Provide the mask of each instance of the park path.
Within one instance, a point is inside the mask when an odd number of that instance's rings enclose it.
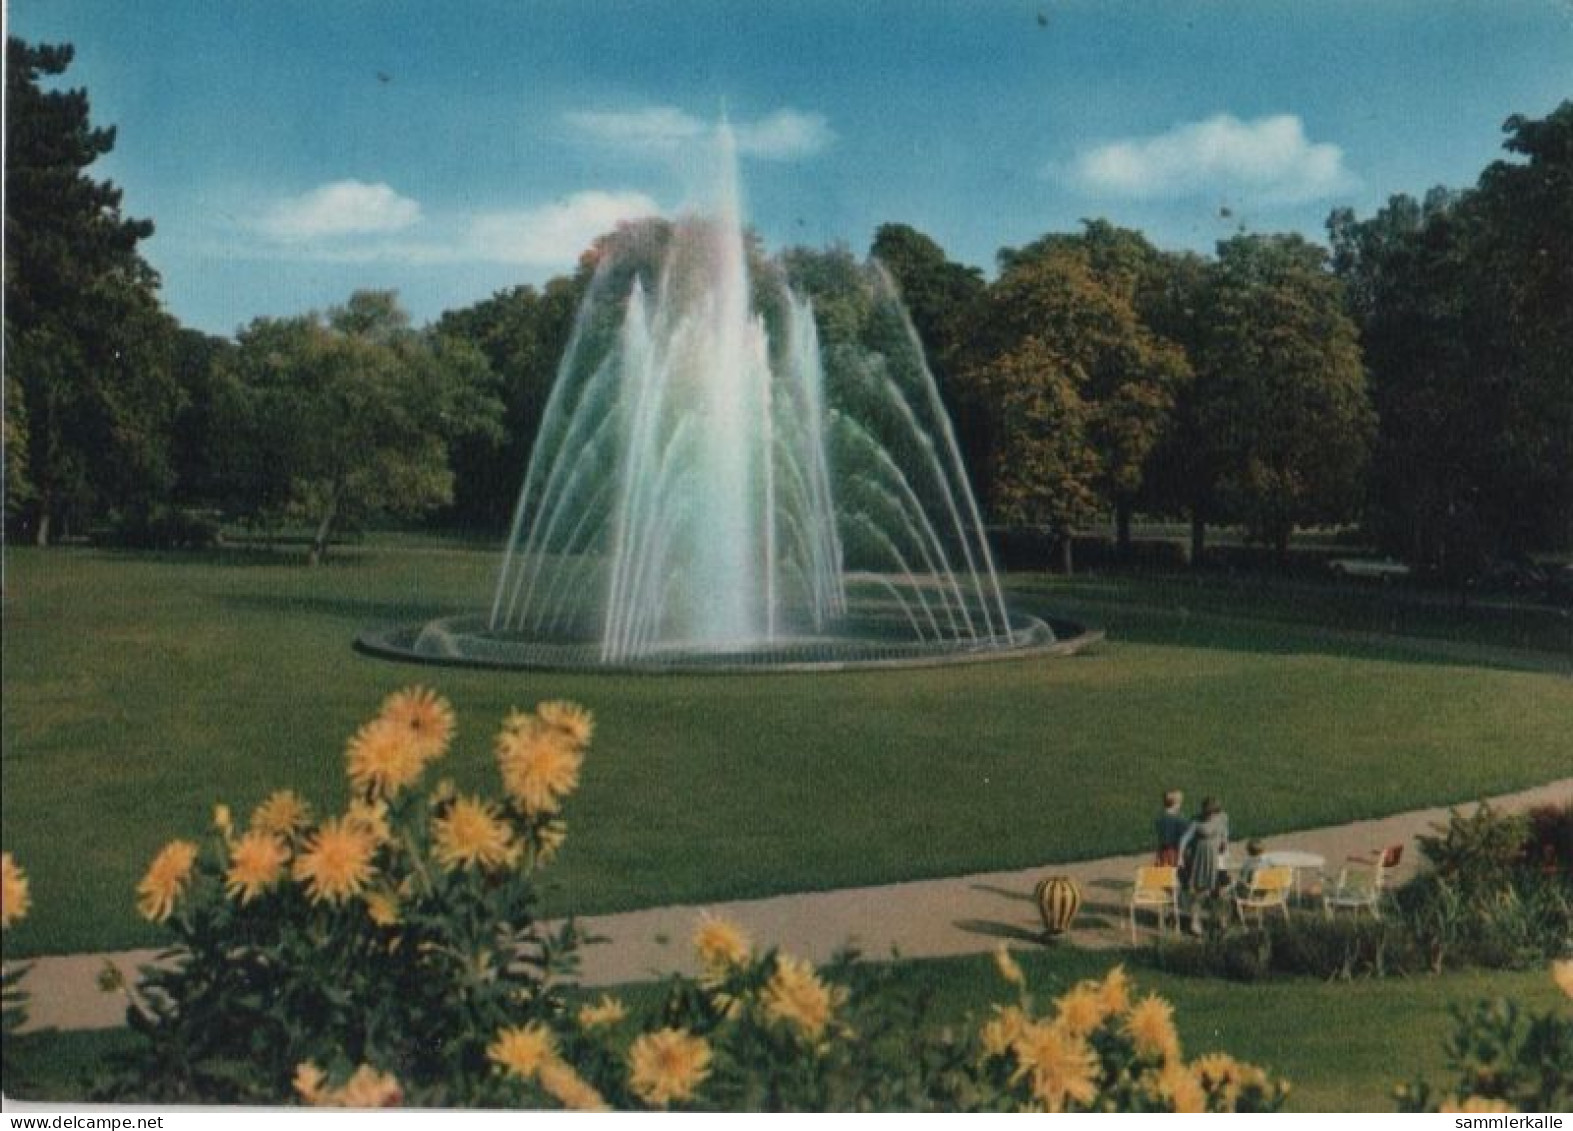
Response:
[[[1082,910],[1067,942],[1084,948],[1107,949],[1130,944],[1126,901],[1137,867],[1150,859],[1146,853],[1070,863],[1047,863],[1033,868],[697,905],[681,905],[586,917],[578,921],[587,933],[608,940],[582,949],[581,982],[594,987],[653,979],[672,972],[697,973],[690,941],[701,916],[708,913],[736,922],[761,946],[775,946],[820,964],[850,943],[871,959],[955,956],[990,951],[998,945],[1040,946],[1041,926],[1032,893],[1037,881],[1051,873],[1075,878],[1085,895]],[[34,959],[20,986],[30,996],[28,1029],[107,1029],[124,1023],[124,998],[97,989],[98,977],[107,961],[133,979],[136,969],[155,960],[155,950],[138,950],[113,953],[48,956]],[[1397,877],[1401,882],[1415,871],[1418,854],[1415,838],[1448,818],[1447,806],[1268,837],[1267,851],[1293,849],[1319,854],[1327,860],[1330,880],[1345,857],[1396,844],[1406,845]],[[1494,809],[1518,812],[1540,804],[1573,802],[1573,777],[1487,799]],[[1150,936],[1152,919],[1144,916],[1141,931]],[[1476,809],[1471,804],[1457,807],[1466,814]]]

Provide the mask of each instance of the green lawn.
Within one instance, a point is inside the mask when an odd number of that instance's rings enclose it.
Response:
[[[217,800],[243,813],[274,788],[293,786],[324,807],[342,803],[342,743],[390,690],[416,680],[440,687],[459,711],[461,739],[445,770],[467,786],[491,785],[490,736],[507,709],[555,696],[578,699],[597,712],[600,732],[568,815],[573,831],[548,895],[555,910],[582,913],[1027,865],[1143,848],[1156,795],[1166,785],[1224,796],[1240,835],[1273,833],[1522,787],[1568,774],[1566,733],[1573,706],[1566,656],[1553,653],[1558,624],[1505,640],[1493,615],[1422,611],[1405,630],[1431,641],[1393,641],[1326,630],[1326,598],[1160,581],[1016,579],[1028,607],[1082,614],[1109,630],[1109,642],[1083,657],[907,671],[775,676],[629,677],[478,672],[402,666],[353,653],[353,634],[370,623],[413,620],[486,603],[496,562],[493,553],[417,541],[356,547],[318,571],[256,553],[184,558],[78,550],[7,550],[4,605],[3,842],[32,877],[33,912],[6,940],[15,954],[121,947],[158,941],[133,913],[133,885],[162,842],[202,831]],[[1535,655],[1503,650],[1520,637],[1542,647]],[[1344,616],[1335,627],[1368,631]]]
[[[1132,971],[1139,991],[1157,990],[1172,1002],[1187,1056],[1222,1050],[1268,1068],[1291,1083],[1290,1111],[1391,1111],[1393,1087],[1422,1077],[1441,1087],[1451,1082],[1442,1045],[1454,1028],[1449,1005],[1466,1005],[1481,998],[1510,997],[1531,1011],[1569,1007],[1546,973],[1480,973],[1333,984],[1297,979],[1250,984],[1166,976],[1137,968]],[[8,1046],[13,1070],[6,1083],[7,1096],[28,1099],[81,1099],[103,1059],[134,1039],[124,1030],[83,1033],[39,1033],[13,1039]],[[975,1023],[988,1014],[987,1003],[1009,998],[987,957],[908,962],[905,971],[932,992],[936,1023]],[[1046,1002],[1080,978],[1103,976],[1110,958],[1080,950],[1018,950],[1016,954],[1039,1001]],[[627,987],[626,997],[649,1009],[659,998],[651,986]]]

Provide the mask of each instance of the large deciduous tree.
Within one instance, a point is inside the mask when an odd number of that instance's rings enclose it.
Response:
[[[263,522],[291,514],[313,524],[311,561],[321,561],[337,523],[383,515],[414,517],[451,501],[454,478],[447,459],[450,441],[467,434],[496,432],[500,407],[490,392],[490,371],[478,349],[450,336],[416,333],[391,292],[357,292],[343,308],[290,319],[259,319],[240,333],[236,349],[221,359],[220,422],[227,440],[224,476],[233,508]]]
[[[1345,311],[1342,287],[1326,266],[1326,251],[1296,235],[1242,235],[1221,243],[1199,297],[1195,381],[1180,405],[1178,423],[1165,465],[1177,479],[1193,522],[1193,559],[1200,559],[1205,523],[1222,520],[1237,522],[1284,557],[1295,526],[1348,520],[1358,512],[1374,421],[1355,326]]]
[[[120,188],[89,176],[87,170],[114,146],[115,130],[93,126],[85,91],[46,89],[48,81],[64,73],[74,57],[71,46],[32,46],[7,38],[5,225],[5,337],[8,389],[5,430],[27,465],[8,470],[8,501],[21,504],[21,520],[42,545],[69,521],[86,519],[108,507],[144,512],[169,487],[169,425],[180,399],[169,368],[174,324],[159,308],[157,275],[141,257],[137,245],[152,234],[152,223],[122,216]]]
[[[1373,480],[1373,525],[1386,547],[1410,560],[1432,565],[1460,584],[1475,574],[1487,559],[1573,543],[1573,102],[1566,102],[1544,120],[1508,119],[1506,148],[1515,156],[1488,166],[1474,189],[1460,192],[1433,191],[1422,204],[1400,195],[1367,221],[1343,209],[1329,219],[1337,269],[1347,282],[1360,326],[1380,419]]]
[[[1123,543],[1128,540],[1130,513],[1144,486],[1147,464],[1168,423],[1175,399],[1191,376],[1185,352],[1152,330],[1139,308],[1150,288],[1157,295],[1163,259],[1139,234],[1094,221],[1079,234],[1048,236],[1024,249],[1001,252],[1002,274],[989,291],[986,309],[975,330],[970,375],[991,405],[993,449],[989,459],[990,502],[1001,519],[1049,524],[1067,549],[1071,533],[1098,510],[1114,510]],[[1054,506],[1041,491],[1023,491],[1022,475],[1027,467],[1053,468],[1053,491],[1065,496]],[[1016,394],[1006,386],[1009,381],[1027,382]],[[1019,502],[1029,496],[1039,501],[1025,511]]]

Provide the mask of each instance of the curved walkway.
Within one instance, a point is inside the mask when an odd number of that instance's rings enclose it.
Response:
[[[1068,874],[1081,885],[1085,902],[1069,942],[1089,948],[1112,948],[1130,943],[1125,900],[1137,867],[1151,859],[1143,854],[1026,869],[691,906],[680,905],[581,918],[585,933],[608,941],[583,948],[581,982],[593,986],[650,980],[675,971],[697,973],[689,941],[700,916],[707,912],[737,922],[761,945],[771,945],[820,963],[850,944],[870,958],[954,956],[989,951],[999,944],[1038,945],[1042,932],[1032,890],[1045,874]],[[96,982],[107,960],[132,977],[137,967],[155,961],[157,951],[142,950],[103,954],[48,956],[34,960],[20,987],[31,996],[27,1029],[107,1029],[124,1023],[124,1002],[119,994],[99,991]],[[1332,872],[1347,856],[1402,842],[1406,847],[1398,879],[1412,875],[1419,854],[1414,839],[1448,818],[1447,806],[1270,837],[1266,848],[1307,850],[1325,857]],[[1573,777],[1488,800],[1493,807],[1509,812],[1573,800]]]

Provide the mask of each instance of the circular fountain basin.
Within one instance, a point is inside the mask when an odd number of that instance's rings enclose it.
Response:
[[[363,631],[356,639],[356,650],[379,657],[418,663],[482,668],[611,673],[702,673],[845,670],[914,667],[1013,660],[1034,656],[1070,655],[1104,639],[1104,633],[1070,622],[1013,614],[1008,638],[986,643],[939,640],[917,641],[890,619],[872,615],[847,619],[835,635],[803,635],[771,642],[729,647],[663,645],[628,661],[606,662],[599,642],[531,639],[517,633],[490,630],[485,615],[448,616],[420,624],[397,625]]]

